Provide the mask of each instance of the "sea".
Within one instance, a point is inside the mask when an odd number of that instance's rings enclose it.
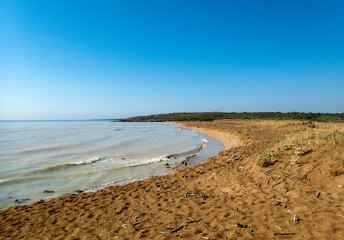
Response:
[[[180,162],[190,159],[187,165],[194,165],[209,157],[216,155],[224,149],[222,143],[196,131],[180,127],[178,124],[162,122],[157,123],[149,122],[122,122],[106,120],[88,120],[86,121],[0,121],[0,209],[18,205],[26,204],[43,199],[48,199],[75,193],[95,191],[108,186],[123,184],[153,176],[163,175],[177,168],[186,167]]]

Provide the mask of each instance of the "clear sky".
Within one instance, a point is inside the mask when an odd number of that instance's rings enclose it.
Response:
[[[67,119],[112,118],[159,113],[193,111],[261,111],[344,112],[344,1],[299,1],[281,1],[231,0],[217,1],[158,0],[126,1],[71,1],[0,0],[0,119]]]

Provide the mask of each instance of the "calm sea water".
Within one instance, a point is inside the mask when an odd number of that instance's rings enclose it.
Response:
[[[77,190],[92,191],[107,186],[133,181],[155,175],[165,174],[175,167],[188,156],[198,155],[189,163],[194,164],[206,158],[217,154],[223,149],[223,145],[217,141],[197,132],[183,129],[173,123],[127,123],[104,121],[12,121],[2,122],[0,124],[0,209],[19,204],[25,204],[42,199],[60,196]],[[171,168],[166,168],[165,163],[170,164]]]

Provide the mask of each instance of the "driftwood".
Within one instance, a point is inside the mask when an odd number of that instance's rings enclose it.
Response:
[[[133,225],[131,226],[135,226],[142,223],[146,222],[148,220],[144,220],[139,222],[134,223],[130,223]]]
[[[282,182],[279,182],[275,184],[272,186],[274,187],[280,184]]]
[[[303,181],[301,180],[305,179],[307,180],[308,175],[306,174],[304,174],[299,180]]]
[[[291,225],[287,219],[286,221],[291,228]]]
[[[292,220],[293,222],[298,223],[301,221],[299,220],[303,220],[297,217],[296,217],[295,213],[294,216]]]
[[[187,227],[189,225],[186,225],[188,224],[193,223],[200,222],[201,219],[196,220],[186,219],[184,221],[179,227],[175,228],[167,226],[165,227],[168,229],[175,229],[173,230],[169,233],[174,233],[180,231],[182,229]],[[186,223],[188,223],[186,224],[184,224]]]
[[[193,223],[200,222],[200,218],[199,220],[191,220],[187,221],[188,224]]]
[[[277,235],[295,235],[295,233],[274,233],[275,237]]]
[[[275,223],[275,227],[276,227],[281,230],[283,231],[283,229],[277,225]]]
[[[174,233],[179,231],[180,230],[184,228],[184,225],[186,221],[186,218],[183,223],[177,228],[171,231],[170,233]]]
[[[193,193],[192,191],[187,191],[187,192],[183,194],[178,196],[177,198],[181,198],[182,197],[187,198],[193,196],[198,196],[196,197],[201,198],[205,199],[209,197],[207,195],[197,191],[198,192]]]
[[[177,228],[169,226],[166,226],[167,229],[174,229],[169,233],[174,233],[179,231],[188,226],[188,224],[197,222],[201,221],[201,219],[196,220],[186,219],[185,219],[183,223],[178,227]],[[185,224],[186,222],[187,224]]]
[[[303,219],[297,217],[296,214],[295,214],[291,211],[288,209],[288,212],[292,214],[293,214],[293,218],[290,220],[296,223],[297,223],[301,222],[299,221]]]
[[[247,228],[248,226],[249,225],[245,225],[238,223],[235,225],[240,228]]]
[[[181,226],[177,228],[170,232],[173,233],[177,232],[183,228],[184,228],[184,225],[181,225]]]
[[[280,206],[284,203],[286,203],[282,200],[276,199],[268,199],[271,201],[277,202],[276,205],[276,206]]]

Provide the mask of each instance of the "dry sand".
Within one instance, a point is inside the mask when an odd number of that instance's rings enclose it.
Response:
[[[12,207],[0,212],[0,239],[178,239],[182,238],[187,239],[344,239],[344,196],[343,175],[334,177],[326,173],[326,165],[315,163],[311,152],[301,165],[291,165],[287,155],[267,168],[263,168],[254,163],[257,155],[284,139],[285,132],[293,130],[296,125],[287,123],[278,125],[257,123],[253,121],[217,121],[209,123],[183,123],[187,127],[193,127],[214,137],[208,129],[230,134],[239,140],[240,146],[223,151],[217,156],[208,159],[197,165],[180,170],[176,170],[165,176],[155,177],[121,186],[109,187],[94,193],[84,193],[66,196],[48,201],[41,201],[25,206]],[[226,144],[226,149],[231,146]]]

